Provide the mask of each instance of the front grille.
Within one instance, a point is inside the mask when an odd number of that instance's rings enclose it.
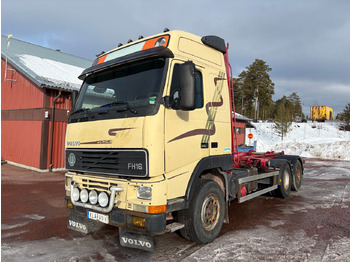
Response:
[[[81,183],[83,187],[83,188],[87,188],[90,190],[94,189],[98,191],[107,191],[113,186],[117,187],[119,185],[115,183],[114,183],[98,181],[93,179],[83,179],[82,178]]]
[[[144,177],[148,176],[148,154],[146,150],[142,149],[127,150],[119,149],[110,149],[106,150],[96,149],[66,149],[66,169],[73,171],[115,175],[122,176]]]

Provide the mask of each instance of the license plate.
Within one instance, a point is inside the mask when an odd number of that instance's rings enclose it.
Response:
[[[97,213],[91,211],[87,211],[87,216],[90,220],[91,219],[102,222],[103,223],[108,224],[109,222],[109,216],[107,215],[105,215]]]

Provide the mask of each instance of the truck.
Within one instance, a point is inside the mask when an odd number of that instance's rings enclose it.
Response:
[[[201,37],[178,30],[165,30],[159,34],[129,42],[99,56],[90,67],[84,70],[79,77],[83,82],[67,125],[65,148],[65,163],[67,171],[65,175],[65,201],[68,212],[68,228],[84,233],[92,232],[101,225],[108,224],[118,228],[120,245],[150,251],[155,250],[153,236],[176,231],[187,240],[203,243],[212,242],[218,235],[224,222],[229,223],[229,204],[233,201],[243,202],[265,194],[270,194],[285,198],[291,194],[291,190],[301,190],[304,170],[302,158],[295,155],[286,155],[282,152],[256,152],[252,150],[245,152],[238,152],[232,88],[230,84],[232,70],[228,60],[228,45],[223,38],[212,35]]]
[[[311,106],[310,109],[310,118],[314,121],[323,122],[326,120],[333,120],[333,110],[331,107],[325,106]]]

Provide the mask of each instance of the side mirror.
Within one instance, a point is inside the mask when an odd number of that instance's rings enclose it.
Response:
[[[71,110],[73,111],[77,100],[78,94],[79,92],[77,90],[73,90],[71,96]]]
[[[193,62],[189,61],[182,64],[179,67],[179,106],[180,110],[188,111],[190,110],[194,110],[196,107],[196,89],[195,70],[195,66]]]

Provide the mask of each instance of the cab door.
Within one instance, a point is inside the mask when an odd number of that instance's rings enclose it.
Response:
[[[193,169],[200,159],[209,155],[209,140],[208,131],[206,128],[207,118],[208,118],[204,102],[205,89],[204,86],[205,81],[203,72],[205,69],[201,66],[196,66],[195,76],[196,78],[196,109],[189,111],[184,111],[179,109],[178,100],[178,80],[179,76],[178,69],[179,65],[185,62],[180,60],[173,60],[170,67],[168,82],[166,90],[170,103],[170,108],[165,108],[165,173],[171,173],[171,176],[178,176],[179,174],[188,173],[187,176],[191,175]]]

